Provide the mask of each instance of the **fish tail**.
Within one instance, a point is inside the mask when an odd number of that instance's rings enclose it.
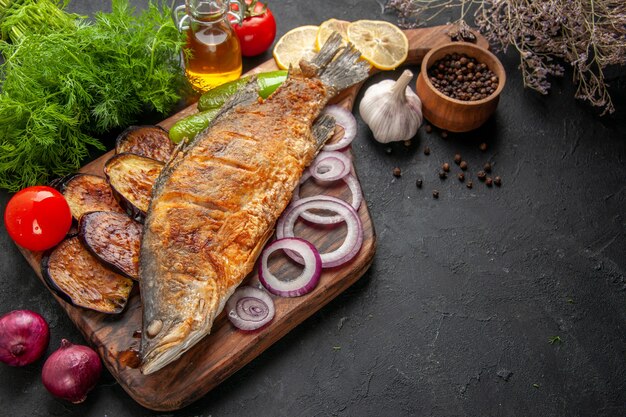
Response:
[[[360,59],[361,53],[350,43],[343,47],[341,36],[334,31],[315,58],[311,62],[313,66],[318,68],[317,75],[325,85],[329,87],[337,93],[347,88],[364,80],[369,76],[370,66],[366,61]]]

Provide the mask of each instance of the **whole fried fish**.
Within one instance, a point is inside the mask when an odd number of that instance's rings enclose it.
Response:
[[[143,324],[141,345],[142,373],[149,374],[157,371],[178,358],[210,332],[214,320],[236,288],[251,271],[260,252],[272,234],[277,219],[288,204],[304,170],[312,161],[325,140],[332,135],[335,124],[331,116],[318,117],[327,102],[340,91],[367,78],[370,67],[351,46],[341,47],[341,37],[334,33],[312,62],[302,61],[299,69],[290,69],[288,79],[270,98],[259,102],[254,79],[225,106],[210,126],[174,156],[163,170],[154,187],[151,203],[145,220],[140,262],[141,295],[143,306]]]

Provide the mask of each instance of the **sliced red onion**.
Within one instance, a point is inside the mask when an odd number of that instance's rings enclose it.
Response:
[[[292,203],[285,211],[279,220],[277,225],[276,232],[278,239],[294,237],[294,228],[296,220],[309,210],[327,210],[335,212],[345,221],[347,228],[347,234],[341,246],[333,251],[320,254],[322,268],[326,268],[339,266],[354,258],[361,248],[363,241],[363,232],[362,223],[358,214],[354,208],[345,202],[337,198],[329,196],[314,196],[300,199]],[[295,261],[300,262],[302,261],[296,256],[291,255]]]
[[[255,330],[263,326],[271,321],[275,314],[275,307],[272,298],[264,290],[250,286],[240,286],[227,301],[226,308],[228,317],[232,324],[239,329],[247,331]]]
[[[324,151],[319,153],[309,169],[312,176],[316,179],[322,181],[335,181],[341,179],[347,175],[350,174],[352,165],[349,157],[343,153],[336,151]]]
[[[359,182],[353,174],[350,174],[340,179],[344,181],[351,191],[352,198],[349,204],[357,211],[362,203],[363,197]],[[300,216],[306,220],[313,223],[330,225],[339,223],[345,220],[341,215],[327,216],[318,215],[310,212],[305,212]],[[307,181],[313,174],[308,170],[303,173],[300,181],[300,185]],[[300,190],[300,186],[293,191],[292,201],[299,201],[301,198],[299,194]],[[322,195],[317,195],[316,198],[323,199],[328,196]]]
[[[266,246],[261,255],[259,266],[259,279],[263,286],[273,294],[285,297],[294,297],[303,295],[308,293],[315,288],[319,281],[322,267],[322,262],[320,254],[314,246],[306,240],[292,237],[278,239]],[[280,249],[293,252],[297,254],[304,265],[304,269],[298,277],[289,280],[280,278],[274,275],[269,269],[268,264],[268,260],[271,254]]]
[[[324,151],[334,151],[345,148],[352,142],[356,135],[357,129],[357,122],[351,111],[337,105],[326,106],[322,114],[330,114],[335,120],[336,124],[341,126],[344,130],[344,135],[340,140],[334,143],[326,144],[323,148]]]

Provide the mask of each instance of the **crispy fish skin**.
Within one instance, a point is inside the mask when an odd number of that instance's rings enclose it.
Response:
[[[141,352],[143,374],[151,374],[173,361],[210,332],[213,322],[234,290],[251,271],[260,252],[272,233],[276,221],[289,202],[303,171],[311,162],[322,144],[312,133],[313,124],[327,102],[338,90],[332,83],[317,77],[305,63],[302,71],[292,70],[286,83],[264,102],[256,100],[232,107],[220,116],[185,149],[171,160],[157,181],[145,222],[140,261],[141,293],[144,310]],[[368,75],[360,68],[356,83]]]

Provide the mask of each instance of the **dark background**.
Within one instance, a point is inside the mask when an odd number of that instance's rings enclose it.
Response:
[[[626,218],[626,92],[624,71],[610,80],[617,111],[613,116],[599,117],[598,112],[575,99],[570,72],[554,82],[551,94],[545,97],[523,88],[516,55],[499,53],[509,76],[496,115],[477,132],[443,138],[436,132],[429,134],[422,128],[410,147],[395,143],[388,155],[359,118],[359,134],[353,145],[356,166],[378,235],[378,249],[372,267],[361,280],[201,400],[176,413],[154,413],[136,404],[107,372],[83,405],[72,405],[51,397],[40,383],[41,362],[19,369],[0,365],[0,414],[15,416],[320,416],[330,415],[361,416],[626,416]],[[47,354],[58,348],[61,337],[83,343],[83,339],[1,228],[0,303],[2,311],[25,308],[41,312],[51,325],[51,343]],[[383,13],[378,1],[288,1],[270,3],[278,23],[278,37],[297,25],[318,24],[331,17],[349,20],[367,18],[395,21],[395,15]],[[459,169],[451,161],[456,152],[463,154],[473,176],[486,160],[493,162],[494,174],[503,177],[503,187],[490,189],[475,180],[471,191],[453,177],[442,182],[436,174],[442,162],[450,162],[454,173]],[[73,1],[69,9],[86,14],[110,7],[109,2]],[[365,87],[380,79],[399,76],[400,70],[372,77]],[[248,69],[272,57],[268,53],[244,64]],[[10,195],[0,192],[2,212]],[[402,178],[392,176],[394,166],[402,169]],[[483,140],[490,146],[485,153],[477,148]],[[422,190],[415,187],[417,177],[425,181]],[[440,190],[440,199],[432,199],[432,189]],[[425,145],[432,149],[430,157],[423,154]],[[563,343],[548,343],[556,335]],[[145,7],[146,1],[135,1],[138,7]]]

